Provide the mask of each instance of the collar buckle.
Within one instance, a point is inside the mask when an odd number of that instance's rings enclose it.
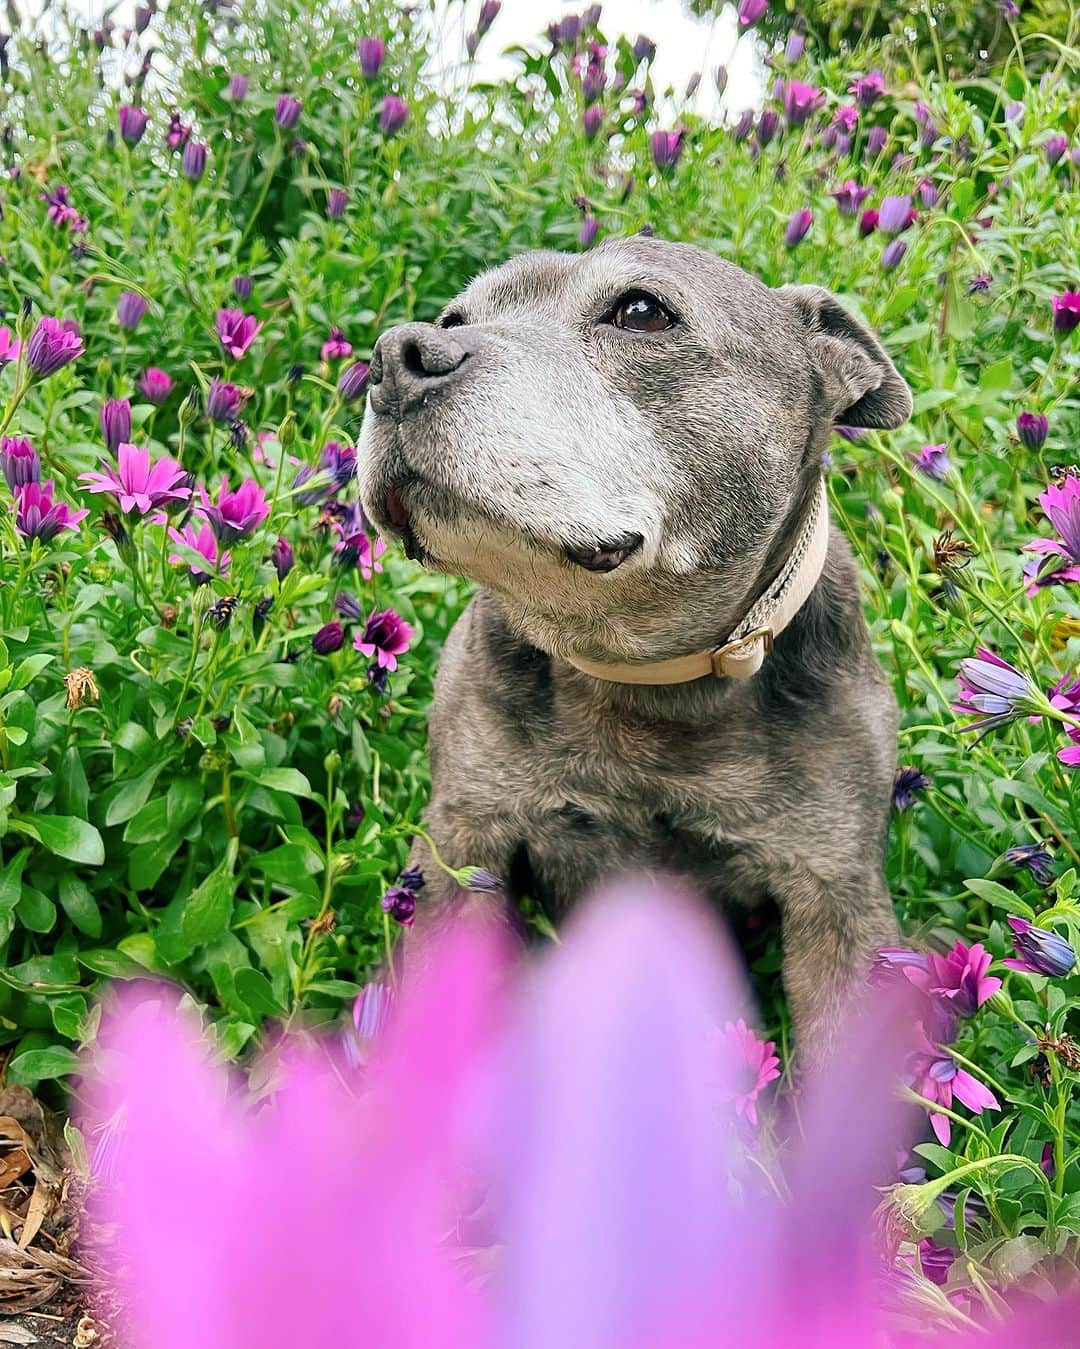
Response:
[[[714,678],[726,678],[730,672],[725,667],[726,659],[744,651],[755,643],[761,642],[761,659],[771,653],[773,647],[774,635],[772,628],[767,625],[762,625],[713,649],[710,654],[710,662]]]

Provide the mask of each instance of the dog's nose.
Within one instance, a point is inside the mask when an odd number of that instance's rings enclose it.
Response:
[[[392,413],[399,416],[420,405],[432,394],[443,389],[457,377],[469,354],[465,347],[449,332],[426,323],[410,323],[393,328],[381,335],[375,346],[370,371],[370,398],[376,411]]]

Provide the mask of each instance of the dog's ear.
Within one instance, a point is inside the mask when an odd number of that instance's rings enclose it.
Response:
[[[862,323],[849,313],[829,291],[816,285],[788,285],[781,288],[794,304],[796,311],[809,331],[809,347],[814,365],[823,383],[832,423],[867,428],[895,428],[907,420],[913,410],[910,389],[875,335]]]

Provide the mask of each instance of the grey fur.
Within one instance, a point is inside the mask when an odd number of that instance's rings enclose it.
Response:
[[[896,936],[882,865],[895,755],[895,703],[869,646],[849,545],[834,529],[823,578],[758,675],[748,682],[705,680],[672,687],[634,687],[593,680],[565,662],[568,653],[615,661],[661,659],[723,641],[785,560],[813,494],[831,425],[898,426],[911,412],[910,392],[875,337],[821,287],[772,288],[696,247],[635,237],[579,255],[529,253],[477,278],[448,309],[464,326],[404,325],[380,337],[359,450],[364,507],[384,535],[401,538],[432,567],[469,576],[482,587],[453,630],[442,655],[430,725],[433,793],[426,824],[450,864],[483,866],[505,880],[509,902],[454,893],[419,842],[411,859],[429,878],[418,926],[468,904],[501,919],[525,888],[557,918],[598,881],[626,868],[677,872],[722,904],[777,900],[784,926],[784,976],[804,1057],[824,1054],[841,1005],[862,981],[871,950]],[[657,295],[680,320],[669,332],[622,332],[605,321],[621,293],[638,289]],[[573,565],[565,552],[636,535],[642,547],[614,571],[601,575]]]

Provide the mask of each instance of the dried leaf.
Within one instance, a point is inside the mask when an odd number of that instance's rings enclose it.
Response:
[[[36,1182],[34,1190],[27,1208],[25,1220],[18,1244],[24,1249],[28,1247],[40,1229],[45,1218],[52,1207],[53,1197],[52,1187],[45,1184],[39,1176]]]
[[[25,1148],[19,1147],[10,1152],[0,1160],[0,1191],[4,1190],[32,1169],[32,1161]]]
[[[31,1345],[41,1343],[40,1339],[27,1328],[20,1325],[0,1323],[0,1344]]]

